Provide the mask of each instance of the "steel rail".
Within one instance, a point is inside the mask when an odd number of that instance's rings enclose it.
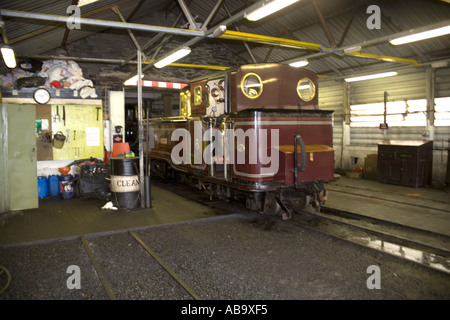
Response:
[[[152,249],[134,232],[129,230],[129,234],[148,252],[172,277],[174,279],[196,300],[201,300],[201,298],[189,285],[170,268]]]
[[[116,298],[113,291],[102,270],[100,266],[96,260],[94,255],[90,247],[88,242],[84,236],[80,236],[84,247],[99,278],[108,296],[111,300],[116,300]]]
[[[447,264],[450,256],[450,251],[445,248],[433,246],[420,240],[420,236],[434,237],[439,236],[442,241],[446,240],[448,242],[450,238],[443,235],[437,235],[422,229],[401,225],[387,221],[372,218],[355,213],[332,209],[325,207],[321,208],[326,212],[320,213],[312,213],[306,212],[294,215],[289,222],[300,227],[315,231],[334,238],[395,257],[399,258],[405,261],[414,263],[432,270],[450,274],[450,266]],[[388,227],[409,232],[412,236],[409,238],[401,235],[379,230],[358,224],[354,221],[369,223],[386,228]],[[350,235],[347,231],[343,234],[333,229],[333,225],[345,226],[345,228],[353,231]],[[422,259],[417,258],[418,254],[422,254]],[[341,219],[334,218],[332,217],[340,215]]]

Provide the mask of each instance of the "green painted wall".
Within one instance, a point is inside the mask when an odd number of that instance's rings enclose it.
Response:
[[[2,113],[0,142],[2,144],[0,157],[2,173],[0,176],[0,189],[1,197],[0,212],[37,208],[39,206],[37,184],[36,146],[35,127],[36,109],[35,105],[2,104],[1,115]]]

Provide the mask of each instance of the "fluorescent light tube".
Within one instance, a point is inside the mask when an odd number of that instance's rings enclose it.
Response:
[[[301,60],[299,61],[294,62],[288,64],[291,66],[294,67],[298,68],[296,67],[303,67],[309,64],[310,63],[306,60]]]
[[[133,86],[137,85],[138,81],[138,75],[136,75],[132,77],[124,82],[124,85],[129,86],[129,85],[133,85]],[[143,76],[145,75],[141,75],[141,78],[145,77]]]
[[[261,19],[267,16],[288,6],[300,0],[275,0],[268,3],[266,3],[261,7],[245,15],[245,19],[246,18],[251,21],[256,21]]]
[[[1,48],[1,52],[5,63],[8,68],[12,68],[11,69],[16,67],[16,62],[15,55],[13,50],[10,46],[6,45],[3,45]]]
[[[444,35],[450,34],[450,26],[445,26],[443,27],[427,31],[417,33],[406,36],[393,39],[389,41],[391,44],[395,45],[399,45],[412,42],[423,40],[427,39]]]
[[[159,61],[154,64],[155,67],[158,68],[162,68],[165,66],[169,65],[169,64],[182,58],[189,54],[191,51],[192,50],[188,47],[182,47],[182,48],[176,51]]]
[[[84,6],[98,1],[100,0],[79,0],[78,5],[79,7]]]
[[[384,73],[374,74],[370,75],[354,77],[345,79],[346,82],[351,82],[367,80],[381,78],[393,76],[395,76],[399,73],[395,72],[386,72]]]

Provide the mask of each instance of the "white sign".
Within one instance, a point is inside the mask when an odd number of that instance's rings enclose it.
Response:
[[[89,146],[100,146],[100,128],[98,127],[89,127],[87,128],[86,129],[86,145]]]

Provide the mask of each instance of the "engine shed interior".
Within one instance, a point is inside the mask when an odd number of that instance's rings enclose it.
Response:
[[[213,0],[47,0],[34,3],[24,0],[0,1],[0,223],[0,300],[153,300],[178,300],[183,303],[169,312],[198,314],[200,309],[184,309],[186,299],[221,301],[261,300],[278,312],[272,300],[344,300],[348,299],[449,300],[450,284],[450,2],[445,0]],[[150,256],[170,275],[170,282],[148,261]],[[41,264],[52,274],[41,274]],[[76,275],[81,270],[81,288]]]

